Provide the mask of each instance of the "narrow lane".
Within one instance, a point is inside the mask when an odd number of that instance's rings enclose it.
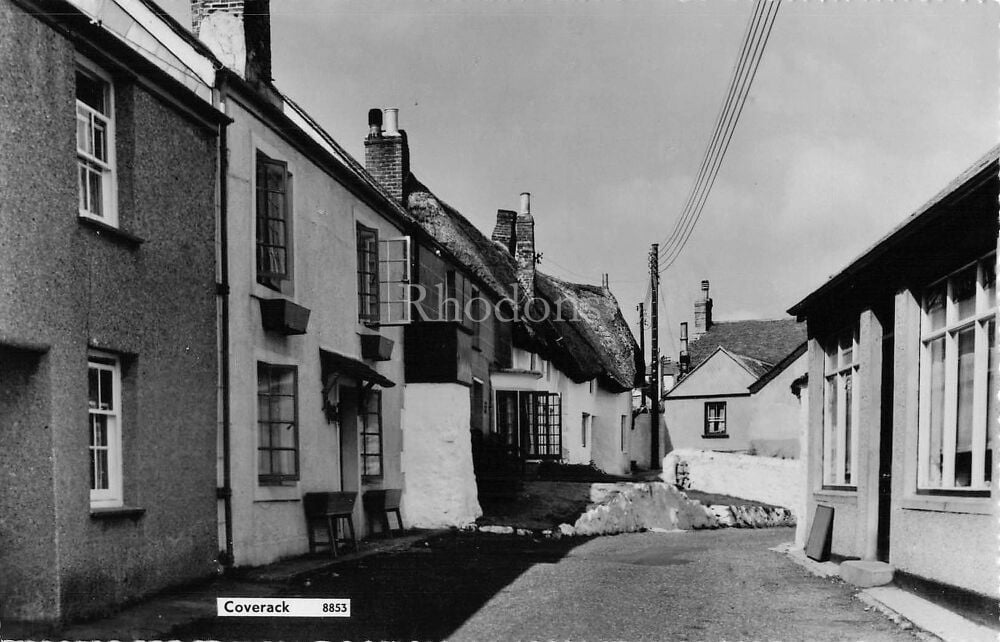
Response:
[[[839,581],[817,578],[769,548],[789,539],[789,529],[725,530],[663,534],[647,533],[597,538],[575,549],[555,563],[534,565],[497,594],[447,639],[452,640],[680,640],[912,640],[916,638],[852,598],[853,590]]]

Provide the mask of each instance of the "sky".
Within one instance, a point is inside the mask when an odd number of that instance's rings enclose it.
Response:
[[[498,209],[517,209],[519,192],[530,191],[541,270],[567,280],[600,284],[604,272],[633,331],[637,332],[636,305],[647,296],[649,244],[666,239],[678,219],[708,145],[753,8],[751,0],[271,0],[273,73],[276,85],[306,109],[351,153],[361,160],[369,107],[397,107],[410,144],[412,172],[489,236]],[[662,352],[676,356],[679,322],[691,322],[702,279],[710,280],[715,320],[777,318],[894,227],[998,141],[999,5],[972,1],[851,2],[787,0],[781,6],[743,113],[699,223],[680,257],[660,279]],[[165,5],[184,19],[185,0],[166,0]]]

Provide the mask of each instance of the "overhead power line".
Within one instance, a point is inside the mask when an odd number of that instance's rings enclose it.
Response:
[[[717,118],[715,129],[694,184],[680,216],[670,235],[661,246],[660,254],[661,262],[660,270],[661,274],[673,264],[687,243],[706,203],[728,148],[754,79],[780,5],[780,0],[758,0],[748,25],[740,55],[735,65],[728,92]]]

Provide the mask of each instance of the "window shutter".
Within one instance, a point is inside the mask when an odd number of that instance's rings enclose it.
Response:
[[[379,296],[380,318],[382,325],[403,325],[411,322],[411,303],[410,280],[411,274],[410,249],[410,237],[398,237],[379,240]]]

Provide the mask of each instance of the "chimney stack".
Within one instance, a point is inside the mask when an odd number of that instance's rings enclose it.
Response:
[[[369,133],[365,140],[365,165],[367,170],[386,190],[395,200],[404,206],[404,183],[409,174],[409,152],[406,133],[398,128],[398,109],[393,108],[383,110],[369,109]]]
[[[709,280],[701,280],[701,290],[703,293],[703,298],[695,302],[694,308],[695,322],[695,329],[694,333],[696,339],[704,335],[712,327],[712,308],[713,302],[709,295]]]
[[[500,245],[512,255],[514,252],[513,241],[514,229],[517,213],[510,210],[498,209],[497,214],[496,225],[492,234],[492,240]]]
[[[519,283],[526,297],[534,298],[535,257],[536,258],[534,239],[534,224],[530,209],[530,193],[524,191],[520,196],[520,211],[516,217],[514,233],[514,254],[517,264]]]
[[[254,85],[268,84],[272,79],[269,0],[191,0],[192,28],[194,33],[226,66]]]

